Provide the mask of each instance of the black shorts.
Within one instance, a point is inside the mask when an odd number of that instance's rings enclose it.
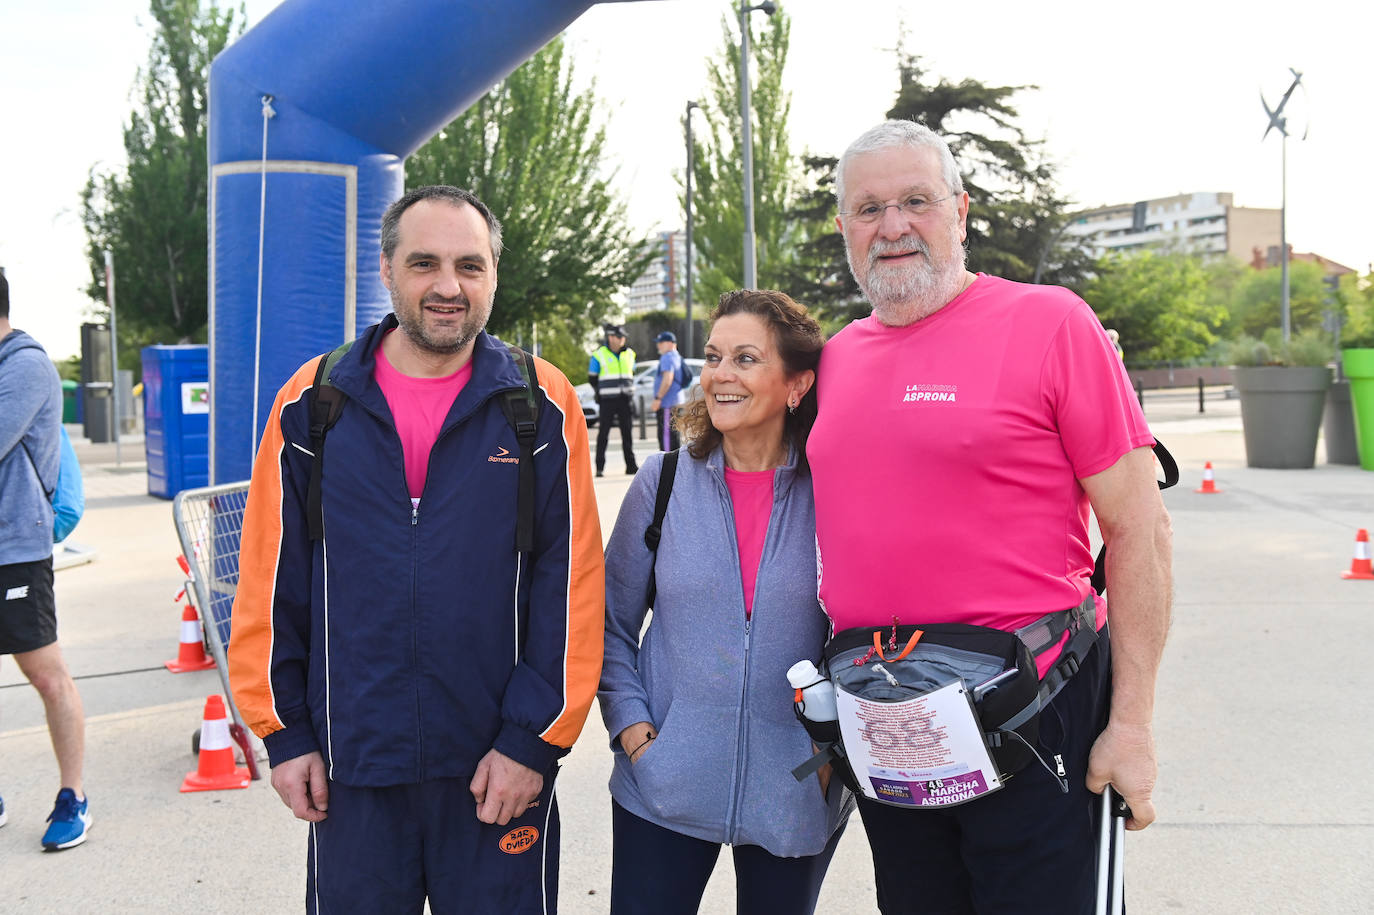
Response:
[[[57,641],[52,557],[41,560],[0,566],[0,655],[23,653],[45,647]]]

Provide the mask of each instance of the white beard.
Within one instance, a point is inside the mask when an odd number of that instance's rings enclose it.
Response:
[[[957,225],[951,224],[952,254],[943,264],[933,260],[929,246],[915,234],[892,241],[875,239],[869,250],[866,268],[861,271],[855,263],[847,235],[845,245],[852,274],[868,300],[878,321],[887,326],[900,327],[909,325],[933,314],[959,294],[963,287],[965,278],[965,252],[957,236]],[[883,255],[906,253],[917,251],[921,256],[916,263],[908,265],[887,265],[878,259]]]

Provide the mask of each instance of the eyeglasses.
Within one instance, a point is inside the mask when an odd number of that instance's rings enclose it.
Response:
[[[940,198],[930,199],[918,194],[908,197],[899,203],[891,204],[867,203],[852,212],[841,214],[859,223],[870,224],[879,221],[889,208],[896,208],[909,219],[918,219],[928,214],[940,203],[951,198],[952,194]]]

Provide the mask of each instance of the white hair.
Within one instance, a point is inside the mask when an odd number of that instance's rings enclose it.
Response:
[[[867,130],[849,145],[839,160],[835,174],[835,191],[838,207],[843,213],[845,194],[845,170],[852,157],[894,147],[923,148],[935,149],[940,158],[943,178],[952,194],[961,194],[965,190],[957,165],[946,141],[927,127],[912,121],[889,119]]]

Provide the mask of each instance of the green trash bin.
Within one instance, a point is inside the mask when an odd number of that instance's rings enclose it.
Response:
[[[63,380],[61,383],[62,387],[63,405],[62,420],[63,424],[73,424],[79,422],[77,406],[79,383],[73,380]]]
[[[1349,381],[1357,444],[1361,467],[1366,470],[1374,470],[1374,348],[1351,348],[1342,352],[1344,373]]]

